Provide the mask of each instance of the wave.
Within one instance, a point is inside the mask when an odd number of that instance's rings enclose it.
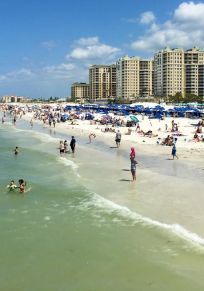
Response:
[[[59,157],[58,156],[57,161],[66,166],[70,167],[75,170],[78,169],[78,165],[72,161],[67,159],[68,158],[63,157]]]
[[[169,224],[163,223],[141,215],[137,213],[132,211],[128,208],[124,206],[121,206],[107,199],[106,199],[95,193],[91,193],[91,199],[89,199],[82,201],[80,207],[84,209],[89,209],[94,206],[97,207],[97,213],[104,212],[104,211],[109,214],[116,214],[123,219],[127,219],[131,220],[134,224],[139,223],[148,226],[152,226],[164,229],[165,230],[190,243],[199,247],[204,247],[204,238],[195,233],[192,232],[186,229],[182,226],[178,224]],[[119,222],[119,219],[114,219],[114,222]]]
[[[60,141],[60,138],[54,137],[47,133],[45,133],[32,129],[28,129],[18,128],[13,126],[10,128],[14,130],[12,131],[18,132],[22,132],[30,134],[31,136],[37,139],[38,139],[43,142],[47,143],[51,142],[55,142],[55,143]]]

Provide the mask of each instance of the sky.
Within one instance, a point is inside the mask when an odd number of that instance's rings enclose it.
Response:
[[[125,55],[153,58],[155,52],[165,47],[177,47],[190,48],[196,46],[204,49],[204,1],[155,0],[46,0],[0,0],[0,96],[9,95],[26,96],[32,98],[41,98],[57,97],[64,98],[70,95],[70,87],[73,82],[88,82],[88,68],[94,64],[110,64],[115,63],[117,59]]]

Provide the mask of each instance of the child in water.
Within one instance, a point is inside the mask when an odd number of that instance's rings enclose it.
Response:
[[[19,186],[18,189],[19,187],[19,192],[22,193],[26,192],[25,191],[26,182],[22,179],[19,179],[18,183],[19,181]]]
[[[7,185],[8,190],[10,191],[14,191],[17,187],[15,184],[14,180],[10,180],[12,181]]]

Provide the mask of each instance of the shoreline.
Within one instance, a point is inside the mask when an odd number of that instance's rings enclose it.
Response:
[[[55,135],[56,139],[58,133],[62,134],[66,136],[76,135],[78,143],[76,150],[76,158],[73,160],[79,164],[78,172],[82,180],[82,184],[94,193],[98,194],[102,197],[124,209],[127,207],[131,212],[136,212],[139,217],[144,217],[146,221],[153,221],[154,225],[164,225],[164,228],[174,231],[178,228],[182,235],[190,234],[204,237],[204,233],[202,229],[204,218],[201,207],[204,202],[201,194],[198,198],[199,202],[192,210],[192,199],[188,199],[190,194],[192,197],[193,189],[191,179],[189,180],[188,172],[192,173],[196,171],[192,168],[192,164],[196,169],[197,165],[201,166],[201,160],[194,159],[173,161],[166,160],[164,156],[168,156],[168,152],[160,153],[158,162],[158,153],[152,154],[152,146],[145,145],[146,150],[145,155],[138,146],[137,153],[138,159],[142,160],[138,166],[138,174],[136,183],[131,181],[131,174],[128,170],[129,166],[129,148],[132,143],[127,141],[121,143],[120,149],[113,149],[109,148],[114,144],[114,135],[109,135],[110,138],[96,138],[93,143],[88,144],[88,138],[84,131],[78,130],[69,127],[65,129],[57,128],[51,130],[56,131]],[[197,182],[197,186],[201,190],[203,172],[199,171],[201,176],[195,178]],[[42,132],[46,131],[45,134],[49,135],[50,131],[49,127],[42,128]],[[168,190],[166,194],[162,192],[166,185],[168,185]],[[165,172],[162,168],[162,164],[169,167]],[[184,170],[183,176],[178,174],[179,169]],[[175,183],[183,185],[178,187],[174,192]],[[102,168],[102,176],[104,180],[102,182],[99,172]],[[197,223],[199,215],[200,219],[199,226]],[[30,131],[35,130],[35,124],[33,129],[29,129]],[[172,173],[167,173],[170,168]],[[80,145],[80,139],[84,142]],[[86,173],[88,164],[89,170]],[[94,158],[90,160],[90,155]],[[180,168],[175,170],[175,166]]]
[[[179,154],[180,159],[175,161],[168,160],[169,154],[171,147],[162,146],[155,144],[141,144],[129,139],[129,136],[122,136],[121,147],[117,149],[111,147],[115,146],[114,133],[101,133],[97,135],[93,142],[89,144],[88,135],[90,132],[90,127],[77,126],[62,124],[57,124],[55,128],[43,127],[42,122],[38,121],[34,121],[34,125],[32,129],[29,124],[31,116],[30,113],[23,118],[22,122],[26,122],[28,127],[26,130],[44,133],[58,139],[57,135],[59,134],[65,137],[75,135],[77,139],[76,157],[73,159],[79,166],[78,171],[83,185],[89,190],[114,203],[123,209],[129,209],[129,211],[135,213],[139,220],[143,217],[146,222],[150,221],[156,226],[160,225],[166,229],[177,233],[177,234],[195,242],[202,242],[202,238],[204,234],[202,227],[204,220],[203,210],[202,206],[204,202],[202,195],[202,181],[204,173],[202,167],[202,161],[203,153],[201,148],[178,148],[183,151],[181,155]],[[136,157],[139,161],[137,172],[137,179],[136,183],[131,181],[131,174],[129,170],[129,151],[131,146],[136,146]],[[93,125],[96,132],[100,131]],[[196,193],[197,201],[193,197]],[[193,156],[190,152],[194,152]],[[196,186],[192,183],[196,182]]]

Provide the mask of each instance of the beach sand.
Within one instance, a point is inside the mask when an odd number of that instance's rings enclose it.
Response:
[[[120,128],[122,135],[121,147],[118,150],[115,146],[115,133],[102,132],[106,126],[96,125],[90,125],[90,121],[76,121],[77,125],[73,125],[69,122],[56,124],[56,128],[43,127],[41,122],[34,120],[34,126],[32,130],[42,131],[55,137],[58,133],[69,142],[72,135],[76,137],[77,142],[76,153],[74,160],[79,166],[78,172],[83,183],[88,189],[123,208],[137,214],[144,221],[152,223],[174,232],[188,240],[198,241],[204,245],[204,232],[203,228],[204,218],[204,214],[203,207],[204,203],[203,188],[204,168],[203,163],[204,158],[203,143],[196,143],[191,140],[194,133],[195,125],[199,120],[183,119],[178,118],[174,120],[179,124],[180,130],[185,136],[178,136],[177,146],[178,160],[171,160],[171,147],[158,145],[157,143],[158,137],[142,137],[133,131],[131,135],[126,135],[127,128]],[[165,131],[165,126],[166,122],[170,128],[172,118],[167,118],[163,121],[151,120],[151,126],[149,119],[145,117],[141,122],[141,128],[145,131],[150,129],[162,139],[169,133]],[[131,145],[136,148],[136,160],[138,161],[137,172],[137,181],[132,183],[129,155]],[[88,137],[91,131],[96,134],[96,138],[90,144]],[[31,115],[30,113],[25,116],[26,120],[30,121]],[[69,155],[65,155],[64,159],[69,158]]]

